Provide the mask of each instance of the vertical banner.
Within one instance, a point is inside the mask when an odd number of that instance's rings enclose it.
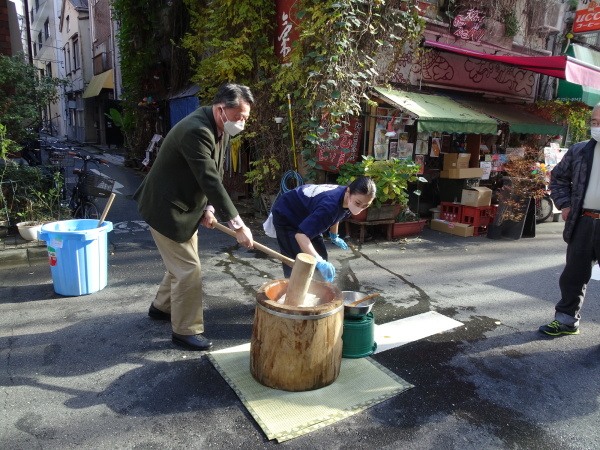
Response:
[[[597,0],[579,0],[574,21],[573,28],[573,33],[581,33],[594,31],[600,29],[600,2]]]
[[[340,136],[337,140],[329,142],[327,144],[317,146],[317,159],[323,170],[331,172],[337,172],[342,164],[349,161],[357,161],[358,159],[360,144],[363,132],[363,122],[361,118],[352,116],[349,120],[350,123],[343,129],[339,131]],[[327,131],[323,136],[325,138],[331,129],[331,125],[329,121],[323,120],[321,124]]]
[[[290,64],[289,60],[292,52],[292,43],[299,39],[299,25],[300,21],[296,17],[299,0],[277,0],[276,7],[277,20],[276,37],[274,44],[275,52],[282,64]]]

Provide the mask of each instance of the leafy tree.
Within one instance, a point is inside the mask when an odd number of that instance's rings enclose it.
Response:
[[[41,122],[41,112],[43,108],[59,99],[59,87],[65,85],[68,81],[50,77],[40,77],[37,67],[26,64],[22,55],[17,55],[10,57],[0,54],[0,123],[6,127],[6,138],[18,143],[30,138],[31,134],[26,127],[37,127]]]
[[[349,116],[359,114],[363,103],[367,101],[366,91],[377,81],[383,83],[392,71],[398,56],[404,52],[408,44],[419,39],[424,23],[420,18],[416,0],[367,1],[363,0],[299,0],[296,17],[300,22],[300,39],[294,43],[289,66],[280,65],[273,52],[273,27],[276,21],[273,0],[227,0],[207,3],[199,0],[185,0],[192,14],[191,32],[184,41],[184,46],[190,50],[196,72],[194,79],[202,88],[206,99],[223,81],[233,81],[248,84],[259,96],[255,104],[252,123],[248,126],[253,135],[244,134],[244,139],[254,136],[264,138],[253,144],[259,153],[257,159],[269,160],[273,156],[280,157],[282,170],[289,167],[290,153],[282,151],[281,135],[272,118],[286,114],[288,94],[293,102],[294,129],[307,178],[314,179],[317,169],[321,168],[315,157],[316,146],[325,139],[336,140],[339,136],[335,131],[324,137],[321,120],[326,117],[334,124],[334,129],[341,130]],[[289,124],[284,126],[283,137],[289,137]],[[266,132],[274,135],[276,139],[264,139]],[[384,54],[386,63],[380,59]]]

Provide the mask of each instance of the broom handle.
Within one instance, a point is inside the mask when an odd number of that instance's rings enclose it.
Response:
[[[108,210],[109,210],[116,195],[115,193],[111,193],[109,198],[97,225],[97,228],[100,227],[106,217]]]

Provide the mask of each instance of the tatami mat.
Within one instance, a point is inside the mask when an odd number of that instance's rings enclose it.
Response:
[[[302,435],[329,425],[366,409],[414,387],[370,358],[342,359],[340,374],[336,381],[328,386],[314,391],[290,392],[268,388],[255,381],[250,372],[250,343],[214,352],[207,354],[212,363],[235,392],[269,439],[275,439],[280,442]]]

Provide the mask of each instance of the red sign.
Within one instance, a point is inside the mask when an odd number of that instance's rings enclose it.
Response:
[[[292,43],[298,39],[300,34],[298,29],[299,21],[295,16],[298,0],[277,0],[276,8],[277,18],[277,33],[274,46],[276,55],[278,56],[282,64],[289,64],[289,57],[292,51]]]
[[[600,3],[595,0],[579,0],[574,22],[573,27],[573,33],[581,33],[594,31],[600,29]]]
[[[317,146],[317,159],[323,170],[331,172],[337,172],[342,164],[349,161],[358,161],[359,149],[363,131],[363,121],[357,117],[351,117],[348,125],[339,132],[340,136],[339,139]],[[331,129],[331,123],[325,120],[320,124],[328,131],[321,137],[326,137]]]

